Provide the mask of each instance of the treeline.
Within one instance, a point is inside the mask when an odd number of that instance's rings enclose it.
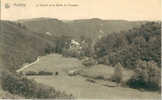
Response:
[[[130,30],[126,32],[115,33],[108,35],[105,37],[104,37],[97,42],[95,46],[95,57],[99,62],[100,63],[109,64],[113,65],[118,63],[120,62],[125,68],[134,69],[136,68],[136,61],[138,60],[147,61],[154,61],[158,66],[160,68],[161,61],[160,56],[161,58],[161,24],[159,23],[153,22],[149,22],[139,27],[141,28],[135,28]]]
[[[98,62],[99,63],[106,64],[114,66],[119,63],[125,68],[129,69],[134,70],[135,74],[126,82],[128,86],[132,87],[133,88],[141,88],[149,90],[161,90],[161,63],[161,24],[157,22],[149,22],[139,27],[141,28],[135,28],[126,32],[114,33],[102,38],[96,43],[95,48],[95,58]]]

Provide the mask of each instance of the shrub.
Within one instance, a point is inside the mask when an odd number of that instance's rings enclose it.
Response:
[[[81,50],[73,49],[69,49],[71,48],[67,49],[64,49],[63,52],[63,56],[68,57],[75,57],[80,58],[80,54],[81,56],[80,51]]]
[[[92,66],[96,64],[96,60],[95,60],[92,58],[87,58],[83,60],[82,63],[83,65],[88,66]]]
[[[38,73],[33,71],[29,71],[24,74],[26,75],[38,75]]]
[[[18,76],[8,72],[4,72],[3,75],[2,80],[2,84],[1,84],[3,89],[10,92],[12,94],[13,94],[28,96],[30,95],[29,89],[31,89],[29,86],[29,84],[33,83],[31,81],[26,79],[27,78],[21,78],[21,80]]]
[[[119,63],[115,65],[114,73],[112,77],[112,81],[119,83],[123,82],[122,81],[123,75],[123,68],[121,64]]]
[[[101,80],[105,80],[104,76],[98,75],[100,76],[96,76],[95,79]]]
[[[104,64],[109,65],[110,63],[110,61],[109,56],[103,56],[105,57],[98,58],[97,61],[98,64]]]
[[[40,75],[54,75],[52,74],[54,73],[45,71],[41,71],[37,74]]]
[[[38,73],[33,71],[29,71],[24,74],[26,75],[53,75],[53,73],[52,72],[44,71],[39,71]]]
[[[70,95],[66,95],[68,94],[58,91],[57,91],[52,87],[47,86],[42,84],[39,84],[32,80],[30,80],[24,77],[19,76],[21,75],[16,75],[12,73],[8,72],[3,72],[2,83],[1,81],[2,89],[6,91],[7,91],[12,94],[15,94],[20,96],[24,96],[26,98],[54,98],[52,99],[57,98],[65,98],[67,99],[74,98]]]
[[[130,87],[135,88],[142,88],[150,90],[160,90],[161,86],[160,86],[161,84],[160,79],[161,81],[160,68],[158,68],[157,64],[153,61],[146,62],[146,61],[139,60],[138,62],[137,60],[137,67],[135,71],[135,73],[130,80],[129,79],[127,83]]]

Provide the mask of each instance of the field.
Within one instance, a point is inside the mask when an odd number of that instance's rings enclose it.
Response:
[[[113,76],[114,68],[113,67],[100,64],[98,65],[97,65],[87,68],[82,69],[82,71],[80,73],[81,77],[82,76],[88,77],[96,79],[97,78],[101,78],[107,80],[111,79],[112,74]],[[123,81],[125,81],[129,79],[133,74],[133,71],[128,70],[124,70],[123,73]]]
[[[28,68],[23,71],[30,71],[37,71],[35,72],[42,71],[49,71],[54,73],[56,72],[60,73],[58,75],[44,76],[28,76],[28,78],[36,80],[36,81],[47,85],[52,86],[59,90],[64,91],[69,94],[73,94],[75,98],[90,99],[94,98],[96,99],[100,98],[101,99],[110,99],[108,98],[115,99],[119,98],[126,99],[136,98],[139,99],[160,99],[160,93],[155,92],[141,91],[134,89],[129,88],[127,87],[123,87],[115,86],[113,82],[106,80],[102,80],[94,79],[95,77],[100,76],[104,77],[105,79],[109,79],[111,76],[113,72],[113,67],[103,65],[99,65],[93,66],[88,68],[83,66],[80,61],[74,58],[66,58],[60,55],[56,54],[52,54],[40,58],[39,62],[36,63],[32,65]],[[126,80],[133,74],[131,71],[125,70],[124,71],[124,80]],[[68,76],[68,72],[74,70],[78,70],[80,74],[81,75],[72,76]]]

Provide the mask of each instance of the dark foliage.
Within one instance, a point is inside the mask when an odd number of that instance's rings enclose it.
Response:
[[[45,71],[41,71],[37,74],[40,75],[54,75],[52,74],[54,73]]]
[[[57,92],[54,88],[41,84],[39,84],[32,80],[28,80],[27,78],[23,77],[19,76],[21,75],[16,75],[12,73],[5,71],[7,72],[3,72],[3,76],[1,80],[2,82],[1,81],[2,88],[6,91],[10,92],[11,94],[15,94],[20,96],[24,96],[24,97],[29,99],[30,98],[38,98],[40,99],[43,98],[41,99],[45,98],[43,99],[52,98],[52,99],[57,98],[67,99],[74,98],[70,95],[68,95],[62,92],[58,91]]]
[[[161,66],[161,23],[159,22],[149,22],[139,27],[141,28],[134,28],[126,32],[114,33],[102,38],[96,43],[95,48],[96,59],[97,59],[99,63],[107,64],[111,64],[113,66],[117,64],[117,63],[121,63],[123,67],[135,70],[135,74],[127,83],[130,87],[137,88],[142,88],[150,90],[160,90],[161,86],[160,80],[161,80],[160,70]],[[113,75],[116,76],[117,80],[120,80],[120,72],[117,72]]]
[[[61,53],[62,54],[64,49],[69,47],[69,43],[71,39],[71,37],[67,36],[63,36],[65,35],[57,37],[55,39],[56,46],[55,51],[57,53]]]
[[[28,71],[24,73],[26,74],[24,75],[29,75],[27,76],[33,75],[31,76],[36,75],[53,75],[53,72],[43,71],[36,72],[34,71]]]
[[[98,59],[100,63],[116,65],[119,61],[125,68],[135,69],[136,65],[136,61],[140,59],[146,61],[155,61],[158,65],[160,68],[161,58],[160,60],[161,50],[161,31],[160,33],[161,28],[160,26],[161,24],[157,22],[150,22],[143,25],[139,28],[135,28],[126,32],[116,33],[111,34],[105,37],[104,37],[96,43],[95,48],[96,59]],[[106,56],[106,61],[105,59]]]
[[[157,65],[154,61],[150,61],[148,62],[139,60],[138,62],[137,60],[137,67],[135,71],[135,73],[130,80],[129,79],[127,83],[130,87],[135,88],[143,88],[149,90],[161,90],[161,83],[160,79],[161,81],[160,67],[159,69]]]
[[[38,73],[33,71],[29,71],[24,73],[26,74],[24,75],[30,75],[28,76],[33,75],[38,75]]]

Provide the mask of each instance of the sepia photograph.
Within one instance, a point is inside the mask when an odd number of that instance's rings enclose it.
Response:
[[[0,99],[35,99],[86,100],[92,99],[101,100],[161,100],[161,16],[161,0],[0,0]]]

